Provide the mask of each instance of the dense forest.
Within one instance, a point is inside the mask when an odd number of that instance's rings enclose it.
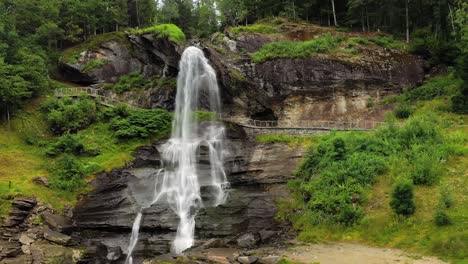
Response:
[[[124,31],[130,28],[142,28],[161,23],[173,23],[180,27],[190,38],[205,38],[226,27],[250,24],[265,18],[279,16],[291,19],[308,21],[326,26],[337,26],[352,30],[388,32],[411,43],[410,50],[414,53],[423,56],[433,64],[458,65],[462,76],[467,73],[468,25],[468,3],[462,0],[420,0],[416,1],[394,0],[315,0],[311,1],[289,0],[200,0],[196,1],[188,0],[68,0],[64,1],[56,0],[35,1],[31,0],[2,0],[0,4],[0,45],[1,80],[0,84],[1,108],[5,119],[25,99],[48,88],[48,76],[53,75],[54,66],[57,62],[60,50],[86,40],[95,35],[115,31]],[[461,97],[455,100],[467,102],[466,98]]]

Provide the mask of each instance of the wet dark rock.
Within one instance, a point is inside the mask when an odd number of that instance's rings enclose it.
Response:
[[[73,258],[73,250],[62,245],[50,244],[44,241],[39,242],[31,244],[31,252],[33,263],[43,264],[50,263],[74,263]]]
[[[0,240],[0,260],[4,258],[11,258],[16,256],[21,253],[21,243],[14,241],[10,241]]]
[[[70,233],[73,227],[73,224],[71,220],[65,217],[47,212],[45,212],[41,214],[41,216],[42,220],[52,229],[58,232],[65,233]]]
[[[238,238],[237,239],[237,243],[239,247],[244,248],[251,248],[257,245],[260,241],[260,237],[258,233],[245,233],[247,234],[243,234]]]
[[[30,214],[32,209],[36,206],[37,202],[35,198],[25,197],[15,197],[14,201],[12,203],[13,208],[9,211],[9,216],[5,221],[3,225],[6,227],[14,227],[19,225],[23,223]]]
[[[199,247],[203,249],[214,248],[219,248],[226,247],[226,245],[222,239],[216,238],[212,238],[205,242]]]
[[[110,261],[115,261],[123,257],[123,255],[122,251],[120,247],[109,247],[107,250],[107,252],[106,259]]]
[[[273,231],[266,230],[262,230],[258,232],[260,233],[259,234],[262,242],[267,242],[271,239],[276,235],[277,235],[277,232]]]
[[[47,240],[55,243],[61,245],[68,245],[71,240],[71,237],[61,233],[55,231],[47,227],[45,227],[43,231],[44,237]]]
[[[239,139],[229,142],[227,148],[230,154],[225,162],[229,180],[233,187],[229,192],[225,203],[215,207],[210,206],[200,209],[196,217],[196,238],[202,240],[215,238],[216,246],[220,246],[219,241],[232,239],[245,232],[256,233],[265,229],[275,230],[276,198],[283,195],[287,191],[283,184],[291,178],[292,171],[300,160],[305,150],[280,144],[262,144],[246,141],[239,132],[228,132],[228,137],[235,133]],[[154,180],[157,174],[160,156],[159,151],[160,144],[155,144],[150,146],[139,148],[134,155],[137,159],[126,169],[120,169],[105,173],[98,174],[91,184],[94,190],[83,198],[73,210],[73,219],[77,227],[72,236],[80,237],[80,246],[97,249],[98,245],[103,245],[108,249],[119,246],[126,256],[133,221],[141,207],[148,206],[153,197]],[[144,209],[138,243],[134,252],[134,259],[152,258],[170,251],[172,241],[175,236],[179,218],[165,202],[159,202]],[[200,164],[198,170],[206,175],[210,165],[203,147],[199,154]],[[212,198],[206,197],[204,203],[209,205]],[[202,196],[204,192],[207,187],[202,184]],[[258,233],[257,240],[261,240]],[[277,165],[282,162],[283,166]]]

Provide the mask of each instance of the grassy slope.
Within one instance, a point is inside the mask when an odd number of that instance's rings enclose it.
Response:
[[[454,263],[466,263],[464,259],[468,237],[466,229],[468,225],[468,177],[466,169],[468,165],[468,127],[451,127],[444,129],[443,134],[449,144],[453,144],[460,154],[459,156],[452,156],[445,162],[443,174],[439,182],[431,186],[415,185],[415,193],[416,213],[408,218],[396,217],[389,205],[392,188],[398,173],[407,170],[401,160],[393,160],[392,169],[385,174],[378,176],[377,181],[369,192],[365,206],[366,216],[356,225],[349,227],[336,225],[328,226],[316,226],[302,232],[298,238],[311,242],[332,240],[345,241],[357,241],[370,245],[401,248],[417,254],[426,254],[439,256]],[[414,103],[416,111],[413,115],[423,114],[430,111],[435,112],[444,120],[453,124],[467,124],[468,116],[454,114],[442,110],[448,103],[446,99],[440,98],[435,100]],[[446,186],[454,199],[454,206],[446,210],[453,223],[449,226],[439,227],[434,224],[434,212],[439,202],[441,184]],[[309,136],[305,137],[277,135],[262,135],[256,139],[261,142],[286,142],[293,145],[315,146],[323,136]],[[369,137],[373,136],[372,132],[366,132]],[[393,115],[389,115],[388,119],[393,119]]]
[[[54,190],[44,187],[35,185],[31,180],[37,176],[49,176],[48,168],[55,160],[43,154],[47,146],[32,145],[25,143],[22,128],[28,127],[27,133],[35,133],[45,144],[52,142],[55,138],[47,133],[46,126],[38,109],[40,102],[45,98],[40,98],[28,106],[26,110],[14,118],[10,130],[5,122],[0,125],[0,216],[5,215],[10,207],[11,198],[16,195],[36,196],[39,200],[51,204],[55,209],[60,210],[67,206],[73,205],[78,194],[87,190],[85,188],[72,193],[58,190]],[[136,147],[150,142],[150,140],[140,140],[118,141],[105,123],[97,123],[78,133],[86,145],[95,147],[102,152],[96,157],[78,157],[82,161],[94,167],[94,172],[108,171],[113,168],[122,167],[133,159],[131,153]],[[88,177],[88,182],[93,177]],[[11,189],[8,187],[11,181]]]

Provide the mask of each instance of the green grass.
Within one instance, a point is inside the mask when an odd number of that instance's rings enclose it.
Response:
[[[255,33],[260,34],[270,34],[279,33],[280,31],[278,27],[274,25],[261,23],[256,23],[258,24],[255,24],[244,26],[231,27],[227,29],[229,31],[235,35],[246,34],[251,34]]]
[[[43,98],[30,103],[28,108],[15,116],[9,129],[7,123],[0,123],[0,218],[8,212],[13,197],[17,195],[35,196],[39,200],[49,204],[55,209],[59,211],[74,204],[78,195],[89,190],[85,187],[71,192],[43,187],[32,183],[33,178],[39,176],[49,177],[49,168],[52,168],[57,158],[51,158],[45,153],[48,145],[58,139],[48,132],[46,124],[41,113],[38,109]],[[131,154],[136,147],[149,143],[159,138],[153,138],[129,140],[118,140],[111,129],[109,123],[97,122],[83,130],[79,131],[77,135],[86,147],[99,150],[99,155],[93,157],[89,156],[76,156],[77,160],[85,164],[87,173],[86,181],[92,180],[92,175],[101,171],[105,171],[124,166],[133,159]]]
[[[304,146],[306,147],[314,145],[319,141],[320,136],[314,135],[295,136],[291,135],[279,134],[264,134],[256,136],[256,140],[257,142],[268,143],[286,143],[291,146]]]
[[[378,246],[399,248],[419,254],[435,255],[454,263],[461,263],[468,258],[468,233],[466,229],[468,222],[468,179],[466,169],[468,165],[468,128],[456,126],[468,122],[468,117],[450,112],[450,97],[457,89],[459,81],[449,76],[443,76],[428,81],[422,86],[392,99],[389,103],[404,104],[411,102],[412,110],[404,128],[385,128],[377,132],[365,133],[354,132],[332,134],[315,138],[315,150],[311,151],[297,173],[299,179],[288,184],[293,191],[292,195],[279,201],[278,220],[291,221],[295,229],[300,231],[299,240],[313,242],[334,240],[358,242]],[[397,216],[389,205],[394,184],[399,178],[427,179],[414,186],[415,213],[408,217]],[[385,169],[376,174],[370,174],[369,170],[372,166],[361,164],[376,158],[384,160]],[[438,226],[435,217],[447,199],[450,206],[442,208],[450,220],[448,225]],[[329,142],[339,138],[344,139],[344,150],[330,148]],[[358,195],[353,207],[357,214],[349,214],[343,204],[350,203],[354,193]],[[274,142],[278,141],[287,142],[289,138],[267,136],[260,141]],[[366,184],[356,185],[353,178],[358,179],[371,176]],[[396,121],[395,112],[387,116],[387,121]],[[366,168],[356,174],[352,173],[356,168]],[[349,159],[358,153],[359,159]],[[344,219],[339,217],[342,212],[346,212]],[[337,203],[328,203],[342,197]],[[343,174],[348,176],[342,178],[338,176]],[[346,160],[354,161],[346,164]],[[350,224],[349,219],[355,219]],[[364,153],[373,153],[368,156]],[[339,166],[344,162],[345,166]]]
[[[184,32],[177,26],[173,24],[160,24],[158,25],[157,25],[142,29],[137,29],[130,31],[131,33],[140,35],[147,34],[154,34],[159,38],[166,38],[171,41],[177,44],[182,44],[185,42],[186,38]]]
[[[382,47],[384,48],[397,50],[404,51],[407,49],[407,45],[403,42],[395,39],[390,35],[379,35],[377,36],[371,37],[369,40],[377,45]]]
[[[112,32],[110,33],[100,34],[92,37],[86,41],[80,44],[67,49],[62,53],[64,63],[77,63],[81,52],[86,51],[96,51],[102,44],[114,41],[124,45],[129,48],[131,46],[129,41],[127,38],[126,33],[122,32]]]
[[[253,61],[257,63],[262,63],[266,61],[281,58],[303,59],[308,58],[316,54],[321,53],[328,53],[335,49],[340,43],[344,40],[343,37],[335,37],[330,34],[326,34],[318,38],[307,41],[301,42],[284,41],[274,42],[269,43],[264,45],[259,51],[255,52],[252,56]]]
[[[108,64],[109,62],[110,61],[99,59],[92,59],[94,60],[89,60],[85,66],[81,69],[84,72],[88,72],[93,70],[96,69],[100,68]]]

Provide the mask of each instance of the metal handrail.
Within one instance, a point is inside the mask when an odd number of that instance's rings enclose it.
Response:
[[[87,95],[96,98],[98,98],[101,103],[102,104],[108,106],[114,106],[117,104],[124,104],[129,107],[135,109],[140,109],[139,107],[123,102],[107,96],[100,94],[100,90],[95,88],[89,87],[67,87],[65,88],[57,88],[54,93],[56,97],[74,97],[83,95]]]

